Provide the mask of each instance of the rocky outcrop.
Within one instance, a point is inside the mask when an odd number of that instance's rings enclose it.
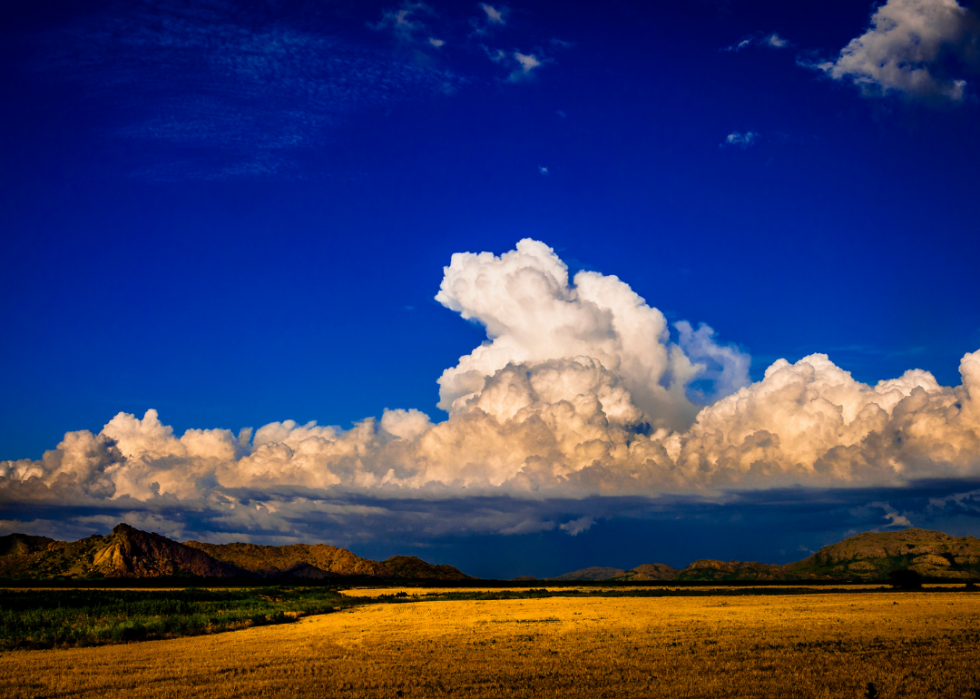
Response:
[[[857,535],[823,548],[804,560],[784,565],[783,569],[792,576],[805,579],[885,579],[891,571],[909,569],[929,578],[968,579],[980,577],[980,539],[970,536],[956,537],[937,531],[913,528],[894,532],[870,532]]]
[[[217,560],[206,553],[156,534],[142,531],[121,523],[112,532],[101,549],[95,553],[92,563],[94,571],[107,577],[127,577],[144,578],[189,575],[204,577],[230,577],[243,573],[239,568]]]

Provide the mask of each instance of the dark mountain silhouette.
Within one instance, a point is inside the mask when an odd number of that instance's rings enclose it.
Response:
[[[194,541],[180,543],[158,534],[145,532],[121,523],[108,536],[95,535],[73,542],[65,542],[43,537],[14,534],[0,537],[0,578],[49,579],[148,578],[190,576],[206,578],[249,577],[262,578],[352,578],[458,580],[473,579],[448,565],[433,565],[415,557],[395,556],[382,563],[361,558],[344,549],[321,544],[312,545],[264,546],[249,544],[210,544]]]

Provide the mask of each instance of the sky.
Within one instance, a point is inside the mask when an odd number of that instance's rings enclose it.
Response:
[[[980,536],[980,290],[976,163],[980,152],[980,6],[967,0],[610,2],[604,3],[101,1],[10,1],[0,8],[0,229],[4,245],[0,281],[0,530],[76,539],[124,522],[182,540],[331,543],[371,558],[410,553],[484,577],[548,576],[587,566],[685,565],[698,557],[789,562],[853,533],[915,526]]]

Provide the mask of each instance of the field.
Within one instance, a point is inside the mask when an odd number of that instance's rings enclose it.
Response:
[[[49,697],[298,697],[863,697],[872,691],[877,697],[980,697],[980,594],[942,591],[767,596],[565,597],[368,604],[279,626],[259,626],[225,634],[66,650],[10,651],[0,654],[0,695],[14,699]]]

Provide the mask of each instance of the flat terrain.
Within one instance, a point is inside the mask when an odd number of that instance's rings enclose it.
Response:
[[[560,598],[372,604],[278,626],[255,627],[231,633],[91,648],[0,653],[0,695],[7,697],[298,697],[862,697],[872,681],[880,697],[976,697],[980,686],[980,594],[959,592],[774,595],[652,598]]]
[[[726,584],[689,586],[671,585],[643,586],[638,585],[624,586],[607,586],[599,584],[550,586],[544,581],[538,584],[496,587],[470,586],[460,587],[397,586],[379,587],[355,587],[339,590],[340,594],[349,597],[376,599],[400,596],[422,599],[436,595],[471,594],[527,593],[532,590],[544,590],[556,594],[569,593],[627,595],[648,591],[656,593],[673,592],[695,595],[714,590],[744,593],[757,590],[768,593],[779,592],[781,588],[770,585],[749,585],[741,584],[736,588]],[[786,584],[782,589],[797,591],[802,590],[823,591],[844,589],[849,590],[883,590],[889,587],[880,583],[870,584],[843,583],[835,587],[831,585],[811,585],[801,584]],[[963,583],[924,584],[923,589],[935,589],[939,588],[962,589]]]

